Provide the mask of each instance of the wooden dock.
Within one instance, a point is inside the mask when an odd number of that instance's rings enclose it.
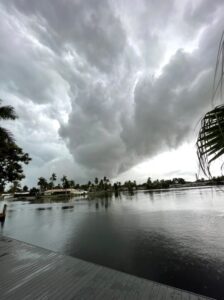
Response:
[[[11,299],[22,300],[29,299],[37,299],[41,300],[54,299],[100,299],[104,300],[111,299],[181,299],[195,300],[210,299],[205,297],[154,282],[117,271],[75,258],[67,256],[35,246],[6,237],[0,236],[0,300]]]

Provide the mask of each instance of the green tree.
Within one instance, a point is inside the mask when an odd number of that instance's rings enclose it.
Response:
[[[110,181],[105,175],[102,181],[103,181],[103,188],[104,190],[108,190],[108,189],[110,185]]]
[[[64,189],[69,188],[69,182],[67,178],[67,176],[63,175],[62,179],[61,177],[62,186]]]
[[[133,191],[133,187],[136,185],[134,183],[129,180],[130,181],[126,181],[124,184],[126,188],[127,188],[130,193],[134,192]]]
[[[2,106],[2,100],[0,100],[0,121],[3,120],[14,120],[18,117],[17,116],[13,107],[11,106]],[[14,139],[12,133],[8,130],[0,126],[0,137],[1,145],[9,142],[13,144],[14,143]]]
[[[47,180],[43,177],[39,177],[41,178],[38,178],[38,182],[37,185],[41,187],[40,188],[41,192],[43,192],[48,188],[48,184]]]
[[[54,183],[57,179],[57,177],[55,173],[52,173],[51,178],[50,176],[51,187],[53,188],[54,187]]]
[[[102,190],[104,189],[104,183],[102,179],[101,179],[99,183],[99,189]]]
[[[21,185],[19,181],[17,180],[16,180],[12,182],[12,184],[9,188],[8,192],[13,193],[22,191],[21,190]]]
[[[97,177],[96,177],[94,181],[96,186],[97,184],[98,186],[99,181]]]
[[[55,188],[56,189],[61,189],[62,187],[60,183],[56,185]]]
[[[28,154],[23,152],[23,151],[20,147],[16,145],[13,135],[10,131],[0,126],[0,192],[4,191],[5,185],[8,183],[22,180],[25,176],[23,173],[23,164],[28,164],[31,159]],[[14,108],[11,106],[1,106],[2,102],[0,99],[0,121],[5,120],[15,120],[17,117]]]
[[[34,187],[30,189],[30,195],[32,196],[36,196],[38,193],[39,192],[37,188],[35,187]]]
[[[152,184],[151,178],[150,176],[147,180],[147,184],[150,185]]]
[[[3,144],[1,140],[0,145],[0,191],[4,191],[4,188],[7,183],[13,182],[17,180],[19,181],[26,177],[25,176],[23,172],[23,164],[27,165],[30,161],[31,159],[28,154],[23,152],[24,151],[13,142],[9,141],[4,142]]]
[[[28,188],[25,184],[23,187],[23,192],[28,192]]]
[[[75,188],[75,184],[74,180],[70,180],[69,183],[69,187],[71,188]]]
[[[147,183],[146,184],[148,189],[153,188],[153,184],[150,176],[147,180]]]

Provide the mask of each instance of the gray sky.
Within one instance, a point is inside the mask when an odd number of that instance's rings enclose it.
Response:
[[[39,176],[49,177],[53,171],[59,175],[66,174],[78,181],[105,175],[117,179],[136,179],[142,181],[149,177],[157,178],[183,176],[191,179],[198,170],[194,145],[197,133],[196,125],[200,118],[211,106],[211,91],[218,44],[223,29],[224,5],[222,0],[178,1],[118,0],[114,1],[98,0],[1,0],[0,8],[0,98],[15,107],[19,117],[18,121],[5,124],[12,130],[18,143],[34,159],[26,169],[26,184],[33,185]]]

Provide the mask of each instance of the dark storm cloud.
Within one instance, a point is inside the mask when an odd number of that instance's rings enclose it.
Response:
[[[39,27],[38,33],[39,37],[45,45],[49,47],[56,52],[61,51],[67,47],[73,47],[76,51],[80,53],[93,65],[104,71],[110,70],[114,63],[122,54],[125,44],[125,34],[122,28],[120,20],[115,17],[107,1],[93,0],[84,1],[70,0],[63,1],[59,0],[50,0],[46,2],[45,0],[32,0],[26,1],[22,0],[8,1],[9,7],[10,4],[24,14],[37,19],[43,27]],[[38,26],[34,26],[34,30],[38,30]]]
[[[39,103],[53,102],[58,89],[58,85],[63,85],[63,79],[52,69],[48,69],[52,59],[53,59],[55,54],[45,51],[33,41],[31,39],[31,32],[24,26],[28,24],[20,24],[21,18],[16,19],[13,15],[6,14],[4,11],[0,11],[1,20],[0,33],[1,38],[0,47],[0,64],[1,68],[0,75],[0,86],[1,90],[7,90],[23,99],[32,100]]]
[[[210,104],[212,85],[212,81],[219,39],[222,32],[222,19],[219,19],[216,23],[206,29],[202,36],[197,49],[191,53],[187,53],[182,50],[178,50],[174,56],[170,60],[169,64],[164,67],[162,75],[156,79],[146,78],[140,79],[135,89],[133,115],[128,120],[124,122],[123,130],[121,135],[123,140],[130,151],[137,154],[138,158],[156,154],[160,150],[166,148],[176,148],[189,134],[192,136],[197,123]]]
[[[75,161],[71,163],[64,163],[67,167],[73,164],[80,173],[86,172],[87,176],[102,175],[115,176],[147,158],[165,150],[178,147],[182,142],[193,135],[195,125],[210,103],[212,75],[215,62],[218,42],[222,31],[223,5],[221,1],[194,1],[187,1],[182,7],[178,1],[117,1],[39,0],[9,0],[0,5],[1,21],[0,32],[1,36],[0,49],[0,86],[5,97],[10,96],[19,110],[21,118],[16,134],[24,145],[38,158],[37,164],[48,161],[52,168],[54,163],[62,171],[63,165],[56,157],[62,155],[64,160],[68,154],[63,146],[64,141]],[[32,149],[33,140],[38,140],[40,150]],[[166,59],[167,54],[172,54],[158,75],[158,70]],[[29,134],[29,138],[22,138],[21,129]],[[192,43],[194,49],[190,51],[186,48]],[[46,145],[40,145],[41,139]]]

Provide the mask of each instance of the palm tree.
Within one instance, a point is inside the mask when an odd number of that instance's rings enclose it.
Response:
[[[62,185],[64,189],[69,188],[69,182],[67,178],[67,176],[63,175],[62,179],[61,177]]]
[[[39,177],[41,178],[38,178],[38,183],[36,184],[40,186],[41,193],[42,192],[48,187],[48,185],[47,180],[43,177]]]
[[[97,176],[94,181],[96,186],[97,185],[98,185],[99,180],[98,180]]]
[[[216,107],[205,115],[201,122],[201,127],[198,138],[197,143],[197,152],[201,168],[205,174],[211,176],[210,171],[210,166],[212,162],[224,154],[224,105]]]
[[[103,189],[104,185],[102,178],[99,183],[99,188],[100,190]]]
[[[57,179],[57,177],[55,173],[52,173],[51,177],[50,178],[51,184],[53,188],[54,186],[54,181],[58,180]]]
[[[71,188],[75,188],[75,181],[74,180],[70,180],[69,183],[69,187]]]
[[[211,177],[210,168],[211,163],[216,160],[224,154],[224,104],[217,106],[205,114],[201,121],[201,126],[196,144],[197,148],[197,153],[201,169],[202,169],[205,175]],[[213,84],[212,104],[214,105],[215,100],[217,99],[223,100],[223,94],[224,72],[224,31],[223,33],[220,42],[218,51]]]
[[[0,120],[14,120],[18,117],[17,116],[13,107],[11,106],[2,106],[2,100],[0,100]],[[8,130],[0,126],[0,141],[1,141],[7,142],[14,143],[14,139],[12,133]]]

